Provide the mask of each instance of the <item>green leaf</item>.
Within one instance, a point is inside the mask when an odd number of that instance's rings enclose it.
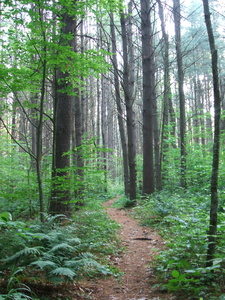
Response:
[[[8,221],[12,221],[12,217],[11,213],[7,212],[4,212],[0,214],[0,219],[2,219],[2,220],[7,222]]]
[[[173,270],[171,275],[175,278],[177,278],[181,275],[180,274],[177,270]]]

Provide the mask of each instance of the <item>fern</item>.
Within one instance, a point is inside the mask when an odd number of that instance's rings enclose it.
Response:
[[[61,219],[65,220],[65,219],[69,220],[67,216],[62,214],[53,215],[45,214],[44,213],[45,220],[46,218],[45,226],[49,226],[51,227],[55,226],[55,223]]]
[[[54,253],[59,251],[63,252],[67,251],[72,252],[74,249],[75,248],[71,246],[67,243],[60,243],[62,244],[58,244],[53,247],[50,252],[54,252]]]
[[[41,270],[49,268],[54,268],[56,266],[55,262],[48,260],[38,260],[33,262],[29,265],[35,265],[41,269]]]
[[[50,275],[57,275],[55,276],[63,277],[67,280],[73,281],[76,276],[76,273],[69,268],[64,267],[60,267],[55,269],[50,272]]]
[[[39,256],[41,255],[40,248],[41,247],[25,247],[25,248],[17,252],[13,255],[4,259],[3,258],[3,262],[10,264],[16,263],[18,260],[22,259],[24,260],[29,257],[29,258]]]
[[[97,261],[94,260],[89,258],[90,259],[88,259],[82,258],[84,259],[75,260],[77,259],[71,260],[69,260],[65,261],[65,266],[76,269],[77,270],[81,270],[81,269],[83,270],[89,268],[87,267],[92,268],[94,268],[100,265]]]
[[[66,240],[68,241],[68,242],[73,245],[74,244],[78,245],[81,244],[81,240],[78,238],[71,238]]]
[[[167,216],[166,218],[165,216],[165,220],[173,220],[178,222],[186,226],[189,224],[182,219],[178,217],[171,216]]]
[[[49,240],[47,241],[51,240],[51,237],[47,234],[39,232],[37,233],[29,233],[29,234],[33,239],[42,240]]]
[[[102,215],[98,213],[97,222],[94,218],[91,212],[89,218],[85,218],[84,224],[78,226],[71,223],[67,226],[60,226],[57,221],[61,218],[66,218],[62,215],[52,216],[45,215],[47,222],[43,224],[33,224],[28,227],[24,224],[20,222],[11,222],[13,221],[4,222],[3,230],[0,234],[0,251],[4,252],[0,266],[9,283],[14,299],[17,297],[23,297],[20,290],[15,290],[19,283],[15,281],[24,275],[28,277],[30,273],[32,278],[35,267],[40,275],[55,284],[61,283],[67,281],[72,281],[86,275],[91,276],[97,273],[108,274],[112,274],[109,270],[98,262],[93,254],[87,251],[92,251],[97,252],[96,249],[103,251],[102,245],[106,243],[104,238],[109,233],[102,229],[103,226],[102,221]],[[24,273],[18,275],[14,271],[16,266],[17,272]],[[11,270],[11,272],[6,272],[6,269]]]
[[[81,258],[85,259],[94,258],[95,257],[92,253],[88,252],[83,252],[85,253],[80,253],[80,256],[79,254],[78,259]]]
[[[65,266],[75,269],[77,273],[84,273],[88,274],[91,272],[96,271],[101,273],[105,275],[108,274],[112,274],[109,269],[108,269],[103,265],[102,265],[95,260],[93,254],[86,252],[88,253],[83,253],[74,259],[65,261]]]

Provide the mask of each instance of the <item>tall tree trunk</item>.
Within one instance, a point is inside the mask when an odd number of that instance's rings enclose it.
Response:
[[[13,96],[12,112],[12,125],[11,134],[12,138],[16,139],[16,111],[17,111],[16,107],[16,103],[17,93],[15,92]]]
[[[106,148],[108,143],[107,139],[108,131],[107,117],[108,113],[107,92],[107,84],[105,79],[103,75],[101,78],[101,88],[102,92],[101,97],[101,129],[102,145],[105,149]],[[107,163],[106,165],[107,158],[106,153],[104,150],[102,154],[103,160],[103,166],[101,165],[99,165],[99,169],[103,169],[104,171],[104,192],[107,192]]]
[[[38,118],[38,113],[36,107],[36,106],[38,102],[38,96],[36,92],[34,96],[33,94],[30,98],[31,103],[33,104],[35,108],[31,108],[31,115],[30,119],[31,119],[30,125],[31,137],[31,143],[32,152],[35,157],[37,157],[37,136]],[[32,159],[31,164],[32,169],[36,171],[36,164],[35,160]]]
[[[194,112],[193,121],[193,141],[197,144],[201,144],[201,138],[203,142],[204,134],[204,119],[203,108],[203,104],[201,103],[202,95],[201,83],[198,75],[195,75],[193,80],[194,88],[193,86],[194,92],[194,98],[193,96],[194,101],[192,111]]]
[[[126,110],[127,131],[128,143],[128,159],[130,179],[129,186],[129,190],[130,198],[131,202],[135,203],[136,195],[136,160],[135,162],[136,156],[136,141],[135,122],[133,106],[134,101],[133,88],[134,85],[132,72],[133,70],[133,62],[130,61],[128,55],[128,40],[127,36],[125,16],[123,12],[121,12],[120,19],[121,23],[122,35],[123,59],[123,86],[125,98]],[[130,40],[129,43],[133,43]]]
[[[163,7],[161,1],[162,0],[157,0],[159,9],[159,15],[161,23],[162,34],[164,45],[163,49],[164,51],[163,55],[164,67],[164,78],[163,99],[162,124],[161,139],[161,145],[160,160],[161,170],[163,164],[167,165],[166,156],[167,158],[168,145],[167,141],[169,137],[169,132],[168,128],[169,122],[169,100],[171,100],[170,78],[169,75],[169,37],[166,31],[166,30]]]
[[[38,182],[39,199],[40,213],[40,218],[43,223],[44,221],[44,214],[43,216],[44,210],[44,197],[43,193],[42,172],[42,140],[43,124],[44,104],[45,89],[46,71],[46,66],[47,62],[45,57],[42,59],[43,63],[43,74],[41,91],[40,108],[39,119],[38,121],[36,133],[37,136],[36,141],[36,166]],[[43,53],[47,54],[46,53],[46,48],[44,45]]]
[[[208,113],[210,111],[211,107],[211,100],[210,102],[211,94],[211,80],[208,75],[207,73],[204,77],[204,83],[205,87],[204,88],[206,92],[205,93],[205,102],[207,109]],[[211,116],[209,113],[206,117],[206,139],[205,144],[210,144],[213,140],[213,128]]]
[[[155,82],[154,77],[153,47],[152,42],[152,34],[150,18],[150,0],[141,0],[141,18],[142,40],[142,57],[143,79],[143,194],[153,194],[155,187],[154,163],[153,154],[153,110]]]
[[[213,157],[212,169],[211,180],[211,200],[210,217],[210,221],[208,237],[208,242],[207,261],[206,266],[209,267],[213,265],[213,260],[215,256],[216,248],[217,223],[218,199],[218,182],[219,160],[220,138],[220,118],[221,114],[220,97],[219,79],[218,72],[218,55],[217,50],[215,44],[214,35],[212,27],[210,14],[208,0],[203,0],[205,19],[210,47],[213,78],[214,105],[214,134]]]
[[[181,157],[181,187],[186,188],[186,127],[185,108],[184,83],[184,78],[183,63],[181,47],[181,17],[180,0],[173,0],[173,10],[175,29],[175,37],[176,51],[176,55],[178,71],[178,85],[179,93],[180,115],[180,137]]]
[[[83,130],[82,115],[81,104],[79,90],[77,90],[77,94],[75,97],[75,140],[76,152],[75,150],[76,158],[76,164],[77,170],[76,174],[78,175],[78,180],[80,183],[78,188],[76,192],[76,196],[80,197],[82,193],[83,189],[83,184],[82,184],[84,177],[84,171],[83,166],[84,168],[84,163],[82,155],[82,148],[81,150],[82,144],[82,138]]]
[[[115,27],[113,13],[111,13],[110,16],[110,27],[111,31],[112,49],[113,54],[112,58],[114,73],[114,74],[115,96],[117,108],[117,115],[119,128],[122,151],[123,163],[123,167],[124,187],[125,195],[128,196],[129,192],[129,174],[128,161],[128,157],[127,144],[125,131],[124,124],[123,112],[122,108],[120,90],[119,76],[118,71],[119,73],[118,66],[117,57],[116,52],[117,54],[116,40]]]
[[[71,85],[68,81],[69,76],[68,72],[63,71],[59,68],[56,75],[57,85],[56,89],[57,97],[56,101],[55,134],[55,163],[53,173],[53,177],[52,194],[50,202],[49,212],[54,214],[58,213],[62,213],[68,215],[70,214],[70,208],[69,204],[70,198],[70,190],[66,183],[69,175],[67,169],[70,165],[70,159],[69,154],[65,155],[70,149],[70,142],[72,126],[72,106],[73,96],[71,96]],[[68,14],[70,13],[66,12],[62,15],[62,19],[64,24],[61,30],[62,34],[66,36],[70,33],[74,33],[76,25],[76,21],[73,16]],[[67,39],[63,40],[63,45],[70,44],[72,52],[74,49],[74,39],[69,41],[69,43]],[[64,180],[65,185],[62,189],[62,184],[61,179],[58,183],[58,177]]]
[[[47,71],[47,64],[46,55],[47,51],[46,42],[46,34],[45,30],[46,30],[44,26],[42,26],[41,30],[43,41],[43,47],[42,51],[43,55],[42,60],[42,75],[41,88],[40,105],[39,110],[40,110],[37,124],[36,133],[36,165],[37,177],[38,185],[39,197],[40,215],[40,219],[43,223],[44,221],[44,197],[43,192],[42,171],[42,143],[43,123],[44,111],[45,89],[45,83]],[[43,24],[43,13],[42,9],[39,8],[39,13],[40,23]]]
[[[77,187],[75,191],[75,197],[78,198],[76,204],[78,206],[83,206],[83,204],[81,200],[84,187],[83,185],[84,177],[84,163],[82,153],[82,146],[83,124],[83,115],[81,103],[81,95],[82,91],[80,91],[80,88],[76,88],[75,90],[74,105],[74,120],[73,124],[75,131],[74,139],[75,139],[74,147],[75,149],[73,154],[75,158],[74,161],[74,165],[76,166],[76,170],[75,175],[76,175],[76,179],[75,179],[78,183]],[[81,44],[83,44],[83,21],[80,26],[81,26]],[[76,39],[75,37],[75,47],[74,51],[78,51],[77,37]],[[83,51],[83,49],[81,46],[81,51]],[[82,82],[83,78],[81,78]]]

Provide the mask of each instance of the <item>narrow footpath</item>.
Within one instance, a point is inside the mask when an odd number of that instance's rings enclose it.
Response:
[[[163,249],[165,246],[160,236],[149,228],[140,226],[135,219],[131,218],[126,210],[122,210],[111,207],[115,199],[113,199],[103,204],[106,211],[110,218],[120,224],[121,228],[118,233],[118,237],[122,242],[122,246],[125,246],[125,251],[119,256],[111,256],[111,263],[117,267],[123,275],[117,280],[113,277],[97,280],[92,286],[90,295],[90,299],[97,300],[158,300],[165,299],[169,300],[175,299],[172,295],[160,293],[155,286],[158,282],[151,269],[151,263],[159,251]]]

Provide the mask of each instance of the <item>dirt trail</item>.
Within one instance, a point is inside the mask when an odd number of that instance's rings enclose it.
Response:
[[[144,300],[175,299],[170,295],[161,293],[152,287],[157,283],[156,279],[151,270],[149,262],[153,260],[156,254],[164,247],[165,247],[163,242],[159,235],[151,230],[152,229],[140,226],[135,219],[132,219],[126,211],[117,209],[111,206],[115,199],[112,199],[104,204],[106,211],[110,218],[120,224],[121,228],[118,233],[119,237],[122,241],[122,244],[126,249],[124,253],[118,257],[111,257],[111,263],[115,265],[123,274],[118,281],[113,277],[98,280],[92,285],[91,299],[96,300]]]

